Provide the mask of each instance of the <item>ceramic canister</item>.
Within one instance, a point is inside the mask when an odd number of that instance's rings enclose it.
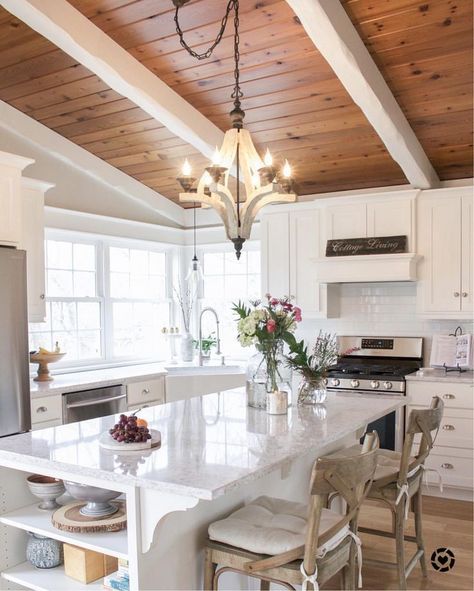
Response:
[[[63,544],[57,540],[49,538],[36,534],[28,532],[29,537],[26,550],[26,559],[34,566],[41,569],[47,569],[57,567],[63,563]]]

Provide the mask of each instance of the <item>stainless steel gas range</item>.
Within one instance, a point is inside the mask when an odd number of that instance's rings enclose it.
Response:
[[[417,371],[422,365],[422,357],[423,339],[418,337],[377,337],[355,336],[338,336],[339,357],[338,362],[328,370],[327,381],[327,387],[329,391],[356,392],[366,395],[379,395],[404,396],[406,389],[405,375]],[[400,451],[403,445],[404,427],[404,408],[368,425],[368,430],[376,429],[381,440],[381,447]]]

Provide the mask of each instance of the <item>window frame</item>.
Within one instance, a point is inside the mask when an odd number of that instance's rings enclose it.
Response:
[[[72,297],[49,296],[46,289],[46,302],[99,302],[100,308],[101,357],[96,358],[68,360],[66,355],[63,360],[55,364],[55,368],[63,372],[82,371],[89,369],[96,369],[152,362],[161,363],[166,363],[167,359],[158,359],[152,356],[148,357],[125,356],[113,357],[113,303],[118,301],[148,303],[164,303],[169,305],[169,316],[171,325],[175,324],[175,304],[171,296],[173,271],[173,252],[177,246],[163,243],[104,235],[54,228],[45,228],[45,243],[49,240],[88,244],[93,244],[96,248],[96,296]],[[110,294],[110,247],[144,250],[151,252],[165,253],[165,297],[161,300],[150,299],[112,298]]]

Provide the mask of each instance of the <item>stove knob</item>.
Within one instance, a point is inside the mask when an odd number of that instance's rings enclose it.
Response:
[[[386,381],[383,383],[383,387],[388,390],[392,389],[392,384],[393,383]]]
[[[354,388],[358,388],[360,384],[359,381],[359,380],[354,379],[352,380],[351,381],[351,386]]]
[[[340,380],[336,378],[333,378],[331,381],[331,385],[335,387],[336,387],[340,385]]]
[[[375,389],[379,387],[380,383],[378,382],[380,381],[372,380],[370,384],[371,386],[371,388]]]

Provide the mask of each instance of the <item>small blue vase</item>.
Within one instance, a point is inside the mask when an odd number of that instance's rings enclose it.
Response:
[[[26,558],[34,567],[41,569],[47,569],[57,567],[63,563],[63,544],[57,540],[45,537],[34,533],[28,532],[29,538],[26,550]]]

